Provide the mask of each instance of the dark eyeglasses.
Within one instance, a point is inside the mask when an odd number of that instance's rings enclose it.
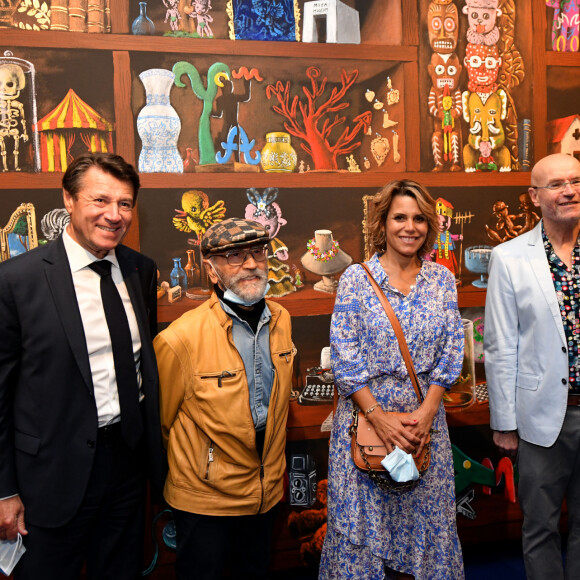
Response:
[[[254,261],[258,263],[265,262],[267,258],[267,245],[243,250],[233,250],[223,254],[215,254],[213,255],[225,258],[228,264],[232,266],[240,266],[244,264],[248,256],[251,255]]]
[[[545,186],[530,186],[534,189],[546,189],[553,192],[564,191],[567,185],[569,185],[575,189],[580,188],[580,176],[567,181],[561,180],[553,182]]]

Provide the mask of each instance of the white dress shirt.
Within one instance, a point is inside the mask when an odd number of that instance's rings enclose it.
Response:
[[[98,259],[74,241],[65,230],[63,234],[63,240],[71,270],[75,291],[85,333],[98,416],[98,426],[100,427],[120,421],[120,409],[111,341],[103,307],[100,291],[100,276],[87,266]],[[112,263],[112,279],[122,299],[130,326],[138,383],[141,387],[140,363],[141,343],[137,320],[129,296],[114,250],[104,258]],[[140,400],[144,397],[140,392]]]

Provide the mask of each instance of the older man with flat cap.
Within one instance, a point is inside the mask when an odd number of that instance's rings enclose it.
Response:
[[[220,579],[228,562],[237,579],[266,579],[276,504],[282,499],[285,464],[285,434],[294,354],[289,313],[277,303],[263,300],[268,288],[267,271],[268,232],[259,223],[243,219],[230,218],[209,227],[200,243],[205,265],[215,292],[203,305],[186,313],[158,335],[154,343],[159,367],[161,416],[164,441],[168,452],[169,472],[164,491],[165,498],[173,509],[177,532],[177,579]]]

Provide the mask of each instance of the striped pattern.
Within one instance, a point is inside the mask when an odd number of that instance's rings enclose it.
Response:
[[[36,129],[39,133],[41,138],[41,161],[42,171],[53,172],[65,171],[70,157],[70,151],[78,136],[85,145],[87,150],[93,152],[113,152],[112,138],[113,124],[109,122],[79,97],[73,89],[69,89],[68,93],[58,106],[37,122]]]

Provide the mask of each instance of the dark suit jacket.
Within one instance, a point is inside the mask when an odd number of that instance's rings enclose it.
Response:
[[[86,342],[70,269],[63,242],[61,238],[45,246],[31,251],[0,264],[0,498],[19,493],[25,508],[25,521],[45,527],[56,527],[66,524],[76,512],[83,498],[90,475],[96,448],[98,419]],[[118,246],[116,253],[137,319],[142,341],[141,366],[145,408],[145,422],[149,452],[149,471],[154,489],[162,489],[163,465],[158,403],[158,378],[152,339],[156,332],[156,268],[152,260],[124,246]]]

